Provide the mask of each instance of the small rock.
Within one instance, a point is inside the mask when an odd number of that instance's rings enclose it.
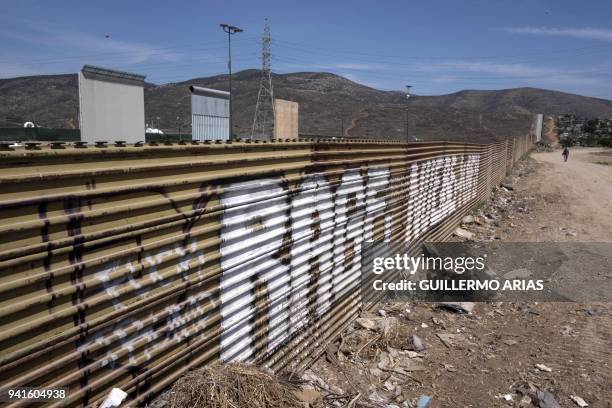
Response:
[[[518,343],[516,340],[510,339],[505,339],[507,340],[503,340],[503,344],[504,343],[509,346],[510,346],[514,345]]]
[[[375,391],[373,393],[369,395],[368,399],[373,402],[378,403],[383,403],[387,401],[382,397]]]
[[[545,372],[552,372],[552,369],[543,364],[536,364],[535,367],[539,370]]]
[[[514,190],[513,185],[509,183],[508,183],[505,182],[500,185],[506,189],[511,191]]]
[[[529,269],[525,268],[521,268],[519,269],[513,270],[506,273],[502,276],[506,279],[523,279],[527,278],[532,275],[532,273]]]
[[[578,396],[572,396],[574,395],[570,396],[570,399],[576,403],[576,405],[577,405],[582,408],[587,407],[588,407],[588,403],[582,398]]]
[[[500,399],[504,399],[506,401],[512,401],[513,399],[513,395],[511,394],[504,394],[499,396]]]
[[[369,370],[370,374],[376,377],[380,377],[384,374],[382,370],[381,370],[377,367],[371,367]]]
[[[437,335],[441,341],[446,347],[451,348],[453,347],[453,339],[455,336],[454,334],[440,333],[437,334]]]
[[[524,395],[519,402],[518,407],[521,408],[527,408],[532,406],[532,400],[528,395]]]
[[[544,391],[539,391],[539,389],[536,393],[536,396],[538,400],[538,406],[541,408],[561,408],[561,407],[554,397],[550,392]]]
[[[467,215],[462,218],[462,223],[465,224],[470,224],[475,222],[475,218],[471,215]]]
[[[387,316],[387,314],[385,310],[381,309],[378,312],[380,316],[385,317]]]
[[[421,328],[427,328],[429,327],[426,323],[422,322],[424,323],[421,323]]]
[[[475,303],[471,302],[443,302],[445,303],[441,303],[440,307],[447,309],[460,314],[466,314],[471,313],[475,305]]]
[[[414,349],[415,350],[419,352],[425,350],[425,347],[422,341],[417,335],[413,335],[412,337],[412,341]]]
[[[306,387],[299,390],[293,392],[296,397],[301,401],[311,406],[316,406],[316,402],[321,399],[321,393],[315,389],[310,387]]]
[[[455,235],[469,240],[473,240],[475,234],[467,230],[460,227],[457,227],[454,232]]]
[[[365,329],[370,330],[374,330],[378,327],[377,326],[376,322],[372,319],[362,318],[357,318],[355,321],[358,325]]]
[[[570,236],[575,237],[578,235],[576,231],[574,230],[567,230],[566,232],[566,236]]]
[[[416,404],[416,408],[427,408],[430,406],[432,399],[432,397],[424,395],[424,396],[419,397]]]

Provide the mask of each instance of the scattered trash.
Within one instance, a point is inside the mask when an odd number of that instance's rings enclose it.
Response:
[[[502,399],[504,399],[506,401],[512,401],[513,399],[513,395],[511,394],[502,394],[504,395],[499,395],[495,398]]]
[[[572,396],[574,395],[570,396],[570,399],[576,403],[576,405],[577,405],[582,408],[587,407],[588,407],[588,403],[582,398],[578,396]]]
[[[471,302],[443,302],[445,303],[441,303],[440,307],[447,309],[460,314],[466,314],[471,313],[475,305],[475,303]]]
[[[467,215],[462,218],[462,223],[465,224],[470,224],[475,222],[475,218],[471,215]]]
[[[418,352],[426,350],[425,349],[425,347],[421,339],[417,335],[413,335],[412,337],[412,341],[414,350],[418,351]]]
[[[457,227],[454,232],[455,235],[469,240],[473,240],[475,235],[475,234],[467,230],[460,227]]]
[[[513,191],[514,189],[513,185],[509,183],[504,182],[501,184],[501,188],[502,187],[510,191]]]
[[[427,408],[430,406],[432,399],[432,397],[424,395],[424,396],[419,397],[416,404],[416,408]]]
[[[532,400],[530,396],[526,395],[524,395],[519,402],[518,407],[521,408],[527,408],[532,406]]]
[[[543,364],[536,364],[535,367],[539,370],[545,372],[552,372],[552,369]]]
[[[374,331],[377,327],[377,325],[376,321],[372,319],[362,318],[357,318],[355,322],[360,326],[365,329]]]
[[[124,400],[128,394],[122,390],[118,388],[112,388],[109,394],[99,407],[100,408],[107,408],[118,407]]]
[[[561,407],[554,397],[550,392],[545,391],[541,391],[537,390],[536,394],[538,405],[539,408],[561,408]]]

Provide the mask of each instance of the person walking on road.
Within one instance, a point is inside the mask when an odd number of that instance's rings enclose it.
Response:
[[[562,154],[562,156],[564,160],[564,162],[567,162],[569,155],[569,151],[567,147],[564,147]]]

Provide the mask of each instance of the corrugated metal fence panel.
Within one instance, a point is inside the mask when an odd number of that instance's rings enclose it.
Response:
[[[229,140],[229,100],[227,99],[201,95],[195,93],[191,95],[192,113],[192,135],[193,139],[202,141],[209,140]]]
[[[192,139],[200,141],[225,140],[225,141],[229,139],[229,117],[224,117],[192,114]]]
[[[364,141],[298,141],[279,143],[229,143],[194,146],[22,150],[0,153],[0,209],[2,216],[0,236],[0,386],[53,385],[70,387],[69,405],[86,405],[100,400],[111,387],[120,387],[130,393],[131,404],[137,405],[164,389],[189,368],[216,360],[257,362],[275,370],[294,369],[313,358],[361,309],[377,299],[360,299],[360,250],[364,240],[381,239],[412,244],[426,238],[444,239],[465,213],[488,195],[491,187],[505,175],[508,142],[485,145],[442,142],[403,143]],[[515,156],[524,154],[530,143],[517,143]]]

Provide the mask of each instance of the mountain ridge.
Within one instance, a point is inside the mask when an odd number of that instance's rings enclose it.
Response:
[[[404,92],[378,90],[332,73],[307,71],[272,75],[276,97],[295,101],[300,104],[300,133],[327,136],[373,137],[393,139],[405,137],[406,107],[408,111],[409,133],[413,136],[424,139],[440,138],[453,139],[486,139],[524,134],[530,131],[535,112],[555,115],[569,113],[589,117],[612,117],[612,103],[606,100],[551,90],[528,87],[493,90],[480,90],[468,89],[449,94],[429,96],[415,95],[406,103]],[[78,87],[77,74],[57,74],[0,79],[0,127],[13,127],[22,125],[26,121],[32,121],[40,126],[62,128],[78,128]],[[166,84],[145,83],[145,117],[148,124],[157,126],[158,121],[162,129],[189,128],[190,104],[189,84],[226,90],[228,86],[227,73]],[[250,132],[260,78],[260,70],[250,69],[237,72],[233,76],[235,131],[240,136],[247,136]]]

